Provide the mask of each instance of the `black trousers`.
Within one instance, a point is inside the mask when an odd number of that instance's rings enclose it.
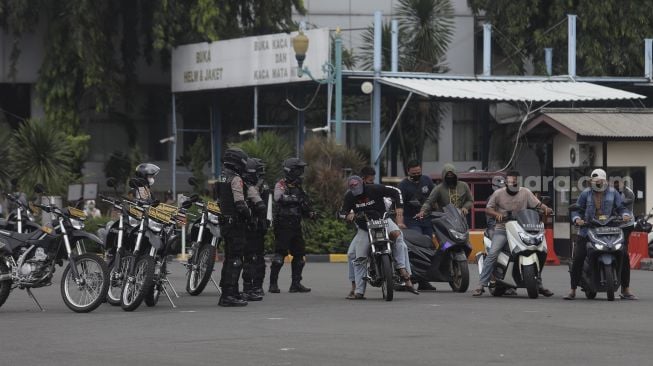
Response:
[[[242,276],[245,287],[257,288],[261,287],[265,276],[265,264],[264,251],[265,237],[267,230],[262,228],[253,228],[249,227],[246,233],[246,244],[244,252],[244,260]]]
[[[223,289],[223,294],[228,295],[232,295],[238,292],[238,282],[243,264],[244,251],[247,244],[246,235],[246,225],[243,223],[233,223],[222,227],[222,233],[225,243],[224,251],[225,255],[221,276],[220,284]]]
[[[275,254],[284,257],[290,253],[295,258],[301,258],[305,256],[305,242],[302,235],[301,221],[297,221],[296,224],[290,225],[275,225]]]
[[[621,284],[622,289],[630,287],[630,270],[629,249],[629,241],[630,235],[633,231],[634,227],[630,226],[623,229],[624,235],[625,257],[623,258],[623,262],[621,274]]]

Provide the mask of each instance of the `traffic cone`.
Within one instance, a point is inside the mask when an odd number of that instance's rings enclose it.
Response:
[[[547,252],[546,265],[560,265],[560,260],[555,252],[554,247],[553,230],[548,227],[545,231],[545,236],[547,244]]]

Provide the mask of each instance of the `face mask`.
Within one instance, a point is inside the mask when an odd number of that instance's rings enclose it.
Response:
[[[416,175],[411,175],[409,176],[411,180],[415,182],[419,182],[421,177],[421,175],[419,174],[414,174]]]
[[[147,178],[148,184],[148,185],[152,186],[153,185],[155,181],[153,177],[149,177]]]
[[[349,188],[352,193],[355,197],[360,196],[363,192],[364,188],[363,186],[363,182],[359,180],[351,180],[349,184]]]
[[[457,178],[455,177],[445,177],[445,183],[449,186],[455,186],[457,183]]]
[[[506,186],[506,192],[511,195],[513,196],[517,194],[518,193],[520,188],[518,183],[514,183],[514,184]]]
[[[594,183],[590,186],[592,186],[592,190],[596,191],[594,192],[599,192],[603,191],[603,183],[599,182],[598,183]]]

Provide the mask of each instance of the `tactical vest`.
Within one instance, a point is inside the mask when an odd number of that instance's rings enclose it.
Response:
[[[283,195],[294,195],[300,199],[295,202],[288,202],[280,200],[275,206],[275,217],[280,217],[280,216],[301,218],[302,214],[301,208],[304,194],[301,188],[297,186],[289,186],[286,182],[284,191]]]
[[[226,216],[236,217],[237,215],[233,194],[231,187],[231,183],[235,177],[235,175],[231,175],[226,177],[223,176],[217,185],[218,195],[218,200],[222,214]],[[243,187],[244,191],[247,188]]]

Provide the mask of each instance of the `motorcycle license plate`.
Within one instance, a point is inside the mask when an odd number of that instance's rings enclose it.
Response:
[[[600,228],[596,228],[595,231],[597,235],[617,235],[622,231],[618,228],[614,227],[598,227]]]

